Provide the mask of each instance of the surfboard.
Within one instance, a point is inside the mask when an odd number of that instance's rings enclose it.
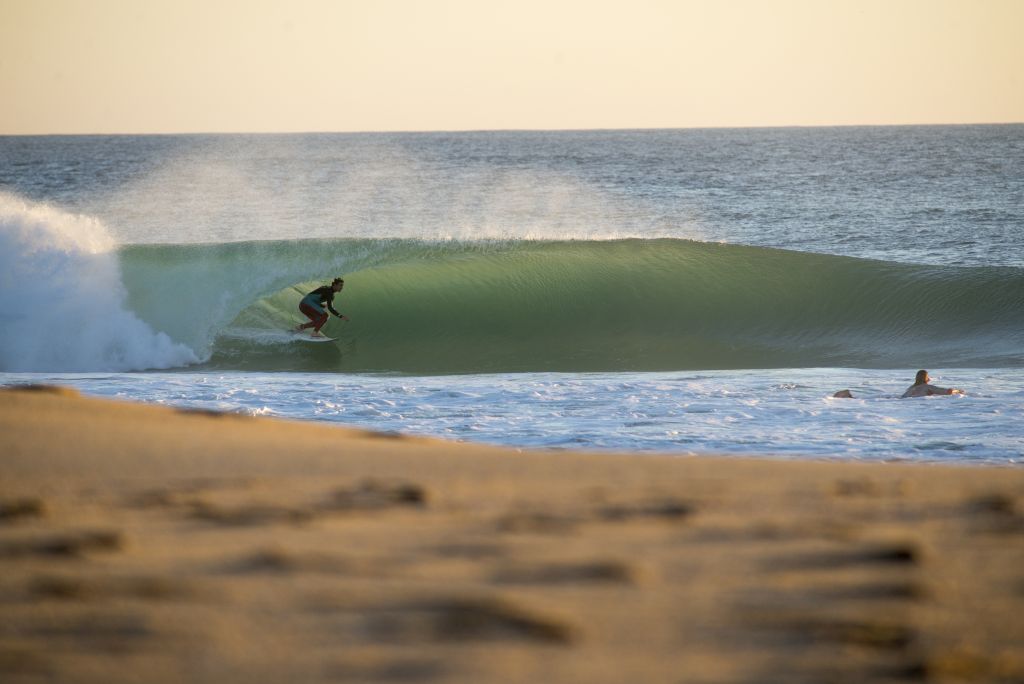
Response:
[[[332,338],[325,336],[318,336],[314,337],[307,333],[303,332],[290,331],[293,338],[300,341],[318,343],[337,341],[337,338]]]

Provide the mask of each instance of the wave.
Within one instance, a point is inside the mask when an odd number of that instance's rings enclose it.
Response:
[[[226,369],[440,373],[721,369],[784,367],[1000,367],[1024,365],[1024,268],[923,266],[678,239],[578,241],[427,242],[411,240],[338,240],[129,247],[120,252],[131,304],[152,326],[191,346],[209,367]],[[335,345],[308,345],[281,334],[300,320],[297,301],[306,292],[341,273],[347,282],[336,307],[352,319],[347,323],[332,318],[324,331],[339,340]]]
[[[1024,269],[1009,267],[955,267],[925,266],[677,239],[450,241],[343,239],[117,247],[99,222],[0,194],[0,371],[142,370],[199,364],[216,369],[440,373],[721,369],[785,367],[1016,367],[1024,364]],[[302,319],[296,307],[301,295],[338,274],[348,283],[337,305],[352,321],[330,320],[325,331],[339,342],[310,346],[284,333]]]
[[[26,201],[0,192],[0,372],[97,370],[118,371],[146,368],[171,368],[200,361],[192,349],[153,329],[127,307],[115,245],[104,226],[97,220]]]

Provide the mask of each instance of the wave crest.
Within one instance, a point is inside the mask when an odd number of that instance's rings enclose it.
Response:
[[[0,195],[0,371],[13,372],[53,371],[118,371],[176,367],[199,361],[192,350],[150,327],[126,308],[115,243],[99,220],[66,213],[48,206],[30,203],[9,194]]]

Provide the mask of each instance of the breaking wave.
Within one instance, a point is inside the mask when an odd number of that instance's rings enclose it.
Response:
[[[190,346],[210,367],[258,370],[369,371],[423,373],[661,370],[791,367],[995,367],[1024,365],[1024,268],[922,266],[762,248],[671,239],[644,240],[445,242],[345,239],[176,246],[137,246],[120,251],[130,303],[151,326]],[[346,323],[333,318],[324,330],[339,341],[331,346],[295,342],[282,333],[302,319],[296,308],[301,295],[341,273],[347,282],[336,306],[352,320]]]
[[[93,218],[71,214],[43,205],[28,203],[11,195],[0,193],[0,371],[120,371],[147,368],[172,368],[200,360],[190,348],[153,329],[126,306],[127,293],[123,285],[115,246],[104,226]]]
[[[784,367],[1011,367],[1024,365],[1024,268],[926,266],[678,239],[438,241],[365,238],[174,245],[115,246],[101,222],[0,194],[0,371],[122,371],[202,365],[218,369],[440,373],[724,369]],[[311,346],[285,332],[301,319],[296,306],[302,294],[341,273],[348,284],[336,304],[352,321],[330,320],[325,331],[338,342]]]

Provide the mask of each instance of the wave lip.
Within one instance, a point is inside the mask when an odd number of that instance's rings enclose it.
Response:
[[[155,331],[126,307],[126,291],[122,283],[116,246],[103,225],[95,219],[66,213],[44,205],[29,203],[13,195],[0,194],[0,372],[69,371],[121,371],[178,367],[199,361],[191,349],[170,339],[166,334]]]

